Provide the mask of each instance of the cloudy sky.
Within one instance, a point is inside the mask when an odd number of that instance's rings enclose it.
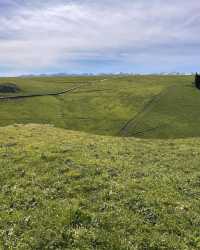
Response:
[[[10,75],[36,73],[53,73],[57,72],[76,73],[94,72],[92,73],[129,72],[146,73],[179,71],[183,72],[200,71],[200,34],[199,30],[200,20],[200,1],[194,0],[100,0],[0,0],[0,75]]]

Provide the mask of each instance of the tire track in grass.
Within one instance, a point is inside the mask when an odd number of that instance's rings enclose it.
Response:
[[[61,103],[59,107],[59,114],[58,118],[60,119],[61,118],[63,122],[65,128],[67,127],[66,118],[66,116],[63,107],[64,107],[63,103],[66,101],[64,99],[59,97],[59,95],[58,95],[54,97]],[[112,89],[88,89],[84,90],[76,91],[72,93],[69,94],[77,94],[81,93],[81,94],[85,93],[88,94],[98,92],[112,91]],[[69,120],[77,120],[92,121],[96,121],[96,122],[100,120],[101,119],[97,119],[90,117],[78,117],[72,118],[74,117],[68,117]],[[99,83],[99,81],[94,81],[91,83],[86,83],[92,85],[92,84]],[[107,79],[103,79],[103,81],[107,81]],[[84,85],[85,88],[85,83]]]
[[[90,93],[101,92],[109,91],[113,91],[113,89],[96,89],[92,90],[85,90],[84,92],[84,90],[71,93],[73,94],[86,93],[86,94]]]
[[[168,87],[160,92],[160,93],[154,96],[150,99],[136,115],[132,118],[128,120],[125,124],[119,131],[118,135],[121,136],[128,136],[128,133],[130,129],[135,129],[139,122],[142,117],[154,107],[161,98],[174,88],[177,86],[170,86]],[[133,132],[133,136],[134,135],[139,134],[137,132],[134,134]],[[157,128],[148,128],[151,130]]]
[[[161,128],[166,127],[166,125],[161,125],[154,127],[150,128],[135,132],[132,136],[136,136],[140,134],[141,136],[141,134],[145,134],[145,133],[153,131]]]

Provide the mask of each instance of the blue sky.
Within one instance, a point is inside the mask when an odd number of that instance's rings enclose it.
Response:
[[[58,72],[75,73],[104,73],[121,72],[146,73],[173,72],[171,71],[188,72],[200,71],[200,34],[199,30],[200,22],[200,2],[196,0],[113,0],[44,0],[0,0],[0,75],[15,75],[35,73],[54,73]]]

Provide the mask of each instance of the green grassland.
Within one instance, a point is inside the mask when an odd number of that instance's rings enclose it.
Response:
[[[80,132],[67,131],[48,125],[16,125],[0,128],[0,224],[0,249],[34,250],[39,249],[100,249],[111,250],[166,249],[191,250],[200,248],[200,208],[199,204],[200,186],[200,139],[157,140],[98,136]]]
[[[1,78],[0,83],[13,82],[22,90],[14,95],[41,94],[56,93],[78,86],[79,88],[71,92],[60,95],[18,99],[0,100],[0,245],[0,250],[130,250],[193,250],[200,249],[200,163],[200,91],[193,86],[193,76],[145,76],[111,77],[79,77]],[[11,94],[0,94],[5,97]]]
[[[21,94],[46,93],[50,93],[62,91],[77,86],[81,86],[78,90],[58,96],[50,96],[30,98],[18,100],[0,101],[0,126],[4,126],[16,123],[25,124],[30,123],[49,124],[53,124],[57,127],[86,132],[95,134],[121,136],[132,136],[148,138],[180,138],[200,136],[200,126],[197,125],[200,121],[200,93],[192,84],[193,78],[190,76],[130,76],[128,77],[59,77],[55,78],[51,77],[31,78],[0,78],[0,84],[11,81],[17,84],[21,89]]]

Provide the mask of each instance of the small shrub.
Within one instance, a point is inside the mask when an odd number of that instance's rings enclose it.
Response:
[[[196,88],[200,89],[200,75],[197,74],[199,73],[196,73],[195,78],[195,84]]]

